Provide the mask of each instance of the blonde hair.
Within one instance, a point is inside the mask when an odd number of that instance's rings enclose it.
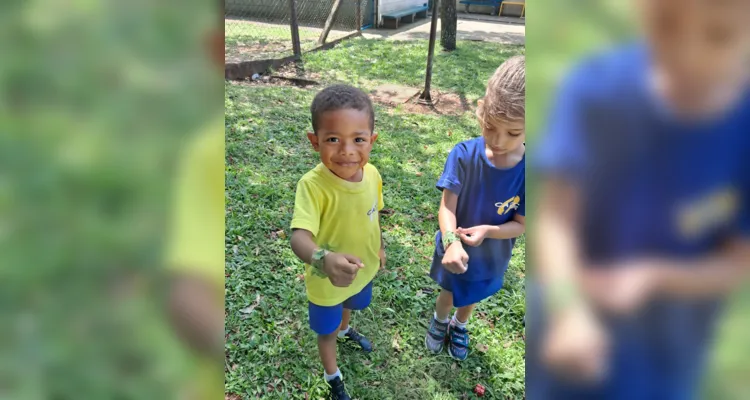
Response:
[[[523,120],[525,117],[525,56],[520,55],[510,58],[500,65],[490,79],[487,86],[486,93],[477,110],[477,115],[482,122],[488,122],[492,120]]]

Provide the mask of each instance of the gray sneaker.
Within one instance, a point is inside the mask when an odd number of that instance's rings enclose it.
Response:
[[[433,317],[431,323],[425,338],[425,344],[428,350],[436,354],[440,353],[442,351],[445,344],[449,323],[450,322],[443,323]]]

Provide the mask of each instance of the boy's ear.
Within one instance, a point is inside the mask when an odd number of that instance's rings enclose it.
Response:
[[[371,136],[371,144],[374,144],[376,141],[378,137],[378,134],[373,132],[373,134]]]
[[[308,132],[307,135],[308,139],[316,152],[319,151],[319,139],[317,135],[313,132]]]
[[[483,110],[484,101],[483,99],[479,99],[477,103],[477,108],[475,113],[477,117],[481,119]]]

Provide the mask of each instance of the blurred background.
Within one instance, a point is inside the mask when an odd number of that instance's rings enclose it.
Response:
[[[163,245],[170,239],[166,236],[175,162],[185,142],[222,111],[222,84],[219,70],[208,47],[211,30],[221,32],[217,3],[202,1],[31,1],[0,4],[0,146],[0,399],[174,399],[190,375],[189,353],[176,341],[163,316]]]
[[[529,50],[527,54],[527,112],[528,140],[532,149],[544,123],[547,119],[547,113],[559,81],[570,68],[585,55],[635,37],[637,31],[633,3],[614,0],[582,0],[575,2],[544,1],[544,5],[532,5],[528,24],[527,43]],[[747,334],[750,330],[750,290],[745,289],[732,298],[720,328],[702,393],[704,399],[750,399],[750,363],[746,356],[750,351],[750,343],[747,339]],[[534,176],[530,175],[527,180],[530,201],[534,201]],[[533,231],[529,234],[533,239]]]

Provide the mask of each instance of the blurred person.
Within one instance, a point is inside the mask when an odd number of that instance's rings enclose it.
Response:
[[[554,105],[548,127],[533,165],[542,182],[536,233],[531,244],[537,270],[529,289],[527,381],[528,399],[687,399],[696,398],[723,300],[744,281],[750,269],[750,90],[747,62],[750,58],[750,1],[640,1],[636,2],[645,39],[587,58],[566,78]]]
[[[305,282],[307,295],[310,327],[318,336],[318,350],[324,369],[324,377],[329,386],[329,398],[336,400],[350,400],[337,364],[336,344],[338,340],[353,343],[366,354],[372,351],[372,343],[350,325],[351,311],[364,309],[371,304],[373,280],[379,269],[384,267],[386,262],[385,248],[379,218],[379,211],[383,209],[382,179],[376,167],[369,163],[370,154],[378,136],[374,131],[375,116],[372,102],[363,91],[347,85],[333,85],[322,90],[315,97],[310,108],[312,119],[313,131],[307,135],[314,150],[320,154],[320,163],[301,178],[297,185],[292,229],[291,246],[296,256],[306,264]]]
[[[477,115],[482,128],[482,136],[458,144],[451,152],[436,187],[443,192],[439,213],[440,230],[436,236],[434,254],[430,276],[441,288],[425,339],[426,348],[437,355],[446,345],[450,356],[460,361],[466,360],[469,353],[469,333],[467,326],[472,312],[477,303],[495,294],[502,288],[505,272],[508,268],[516,238],[525,232],[525,58],[517,55],[503,63],[489,80],[484,99],[480,100]],[[453,307],[458,308],[451,319],[449,315]]]
[[[200,400],[205,399],[222,398],[224,391],[223,358],[224,340],[224,171],[224,118],[223,114],[218,116],[195,135],[191,139],[181,151],[175,182],[175,195],[171,210],[172,220],[167,252],[167,313],[174,332],[180,339],[196,364],[197,371],[181,394],[182,398]],[[224,65],[223,12],[220,28],[206,34],[209,57],[219,65]]]

